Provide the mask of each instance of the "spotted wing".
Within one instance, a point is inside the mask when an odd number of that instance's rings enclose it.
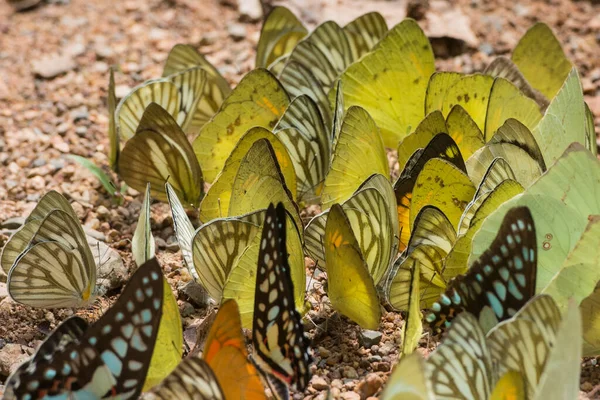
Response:
[[[500,322],[514,315],[535,293],[537,266],[537,249],[534,223],[528,207],[517,207],[510,210],[505,216],[499,231],[489,249],[474,263],[466,274],[459,276],[450,282],[446,291],[432,307],[432,313],[427,316],[427,320],[435,331],[448,326],[455,315],[465,310],[477,316],[485,305],[491,307]]]
[[[300,391],[304,390],[310,379],[309,365],[311,361],[307,340],[304,335],[301,318],[295,307],[294,294],[286,248],[285,209],[281,202],[276,207],[271,204],[268,209],[263,228],[259,254],[256,282],[253,329],[254,358],[264,371]]]
[[[154,258],[137,269],[117,301],[94,325],[87,329],[79,341],[73,342],[47,360],[33,364],[24,371],[20,371],[11,377],[7,383],[5,398],[41,398],[45,396],[63,396],[67,398],[95,398],[114,397],[122,399],[137,399],[141,391],[152,355],[162,314],[163,288],[163,278],[160,266]]]

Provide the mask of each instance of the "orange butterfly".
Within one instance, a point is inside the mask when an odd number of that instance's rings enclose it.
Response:
[[[240,399],[261,400],[267,399],[259,374],[253,364],[249,362],[244,337],[242,333],[241,321],[238,306],[235,300],[227,300],[221,306],[209,331],[205,345],[202,359],[195,357],[186,359],[157,387],[153,389],[150,399],[187,399],[236,400]]]

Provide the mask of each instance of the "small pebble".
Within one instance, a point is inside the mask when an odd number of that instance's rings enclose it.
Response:
[[[56,55],[32,61],[32,70],[34,74],[42,78],[51,79],[57,76],[65,73],[73,69],[77,66],[71,55]]]
[[[382,337],[382,333],[378,331],[368,330],[364,330],[360,332],[359,340],[362,346],[369,348],[380,343]]]
[[[311,384],[314,389],[319,390],[325,390],[329,387],[325,379],[322,377],[315,375],[314,375],[311,380]]]
[[[352,379],[356,379],[358,378],[358,374],[355,368],[350,366],[346,366],[343,371],[343,375],[345,378]]]
[[[326,347],[319,346],[318,350],[320,358],[327,358],[331,355],[331,351],[325,348]]]
[[[344,400],[360,400],[361,398],[359,394],[354,392],[345,392],[340,394],[340,398]]]
[[[233,23],[228,26],[228,32],[231,38],[235,41],[240,41],[247,37],[247,29],[245,25],[237,23]]]
[[[195,311],[193,305],[188,302],[183,301],[179,306],[179,308],[182,317],[186,317],[192,315]]]

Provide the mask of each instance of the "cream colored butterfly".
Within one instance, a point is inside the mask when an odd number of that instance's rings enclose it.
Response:
[[[73,209],[65,198],[57,192],[50,190],[41,200],[26,220],[25,224],[10,238],[3,250],[1,258],[1,264],[4,271],[8,275],[7,286],[9,294],[13,300],[26,305],[43,308],[82,307],[88,304],[96,295],[96,264],[82,227]]]

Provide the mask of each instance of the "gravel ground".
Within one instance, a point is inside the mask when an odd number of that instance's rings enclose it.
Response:
[[[52,1],[28,12],[15,13],[7,3],[0,1],[0,248],[23,216],[28,214],[45,191],[55,188],[74,201],[73,207],[88,230],[122,255],[126,269],[131,269],[130,242],[142,199],[136,191],[128,190],[123,205],[118,206],[91,175],[66,159],[65,154],[76,154],[90,158],[107,169],[107,123],[106,94],[109,66],[119,66],[116,76],[117,94],[122,95],[135,85],[147,79],[160,76],[163,62],[172,46],[178,43],[193,43],[234,85],[253,65],[260,24],[238,10],[236,0],[144,0]],[[290,0],[278,2],[289,6],[311,27],[329,18],[344,23],[367,11],[379,10],[391,26],[407,15],[415,16],[431,36],[460,38],[464,42],[459,55],[439,60],[439,68],[468,72],[480,70],[495,56],[509,52],[529,26],[540,18],[553,28],[571,59],[579,68],[587,101],[595,115],[596,126],[600,126],[600,5],[587,1],[547,0],[530,2],[467,0],[452,2],[430,1],[429,9],[408,1],[356,0]],[[378,394],[397,359],[403,321],[398,313],[384,313],[380,327],[381,335],[362,331],[354,324],[333,314],[323,290],[324,276],[314,271],[307,259],[308,272],[312,275],[308,301],[314,306],[306,321],[317,361],[312,367],[315,375],[305,394],[295,394],[294,398],[323,398],[328,385],[336,398],[351,399],[368,398]],[[17,305],[6,297],[5,286],[0,276],[0,384],[16,363],[31,354],[41,339],[63,319],[74,313],[70,310],[43,311]],[[182,266],[167,205],[157,203],[152,206],[152,227],[157,241],[160,260],[177,296],[184,319],[185,339],[191,348],[204,327],[201,323],[206,314],[184,287],[191,279]],[[581,399],[600,383],[600,372],[595,359],[582,360]],[[114,289],[88,309],[75,312],[91,320],[99,317],[119,291]],[[455,51],[448,40],[437,40],[435,48],[440,55]],[[420,350],[425,354],[435,346],[437,338],[425,335]],[[303,211],[305,218],[315,214],[316,208]]]

